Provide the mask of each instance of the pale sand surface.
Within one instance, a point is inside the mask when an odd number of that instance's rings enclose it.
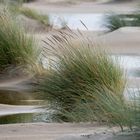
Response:
[[[99,42],[101,41],[103,45],[105,45],[112,53],[134,55],[140,55],[140,27],[124,27],[122,28],[121,28],[115,31],[104,35],[99,37]]]
[[[133,78],[135,77],[132,77],[128,78],[128,84],[130,88],[139,88],[140,86],[140,77],[137,77]]]
[[[123,27],[119,29],[112,32],[107,33],[103,34],[99,33],[100,32],[85,31],[82,33],[86,36],[91,40],[96,43],[102,48],[108,51],[109,53],[113,54],[117,54],[134,55],[140,55],[140,27]]]
[[[0,125],[0,140],[139,140],[139,130],[137,134],[131,133],[126,132],[123,134],[120,133],[120,129],[117,127],[112,127],[112,128],[102,125],[97,124],[97,123],[90,124],[80,123],[82,124],[62,123],[28,123],[24,124],[16,124]]]
[[[43,0],[39,0],[36,2],[31,3],[27,4],[24,4],[24,6],[32,8],[37,10],[44,14],[51,13],[99,13],[110,12],[112,11],[118,13],[126,13],[134,11],[138,9],[138,2],[129,2],[113,4],[113,3],[108,4],[91,1],[92,2],[82,2],[75,4],[68,4],[71,2],[66,0],[65,1],[60,3],[59,0],[57,0],[54,2],[49,3]]]
[[[26,124],[20,124],[4,125],[0,125],[0,140],[63,140],[74,140],[75,138],[81,140],[81,138],[84,140],[88,139],[88,135],[98,135],[98,133],[101,134],[98,140],[103,140],[104,138],[108,138],[108,136],[111,136],[113,132],[117,132],[121,130],[120,129],[115,127],[114,128],[110,128],[106,126],[101,126],[96,124],[79,124],[63,123],[64,124],[53,123],[48,124],[42,123],[28,124],[30,123]],[[104,137],[103,135],[104,133]]]
[[[27,4],[24,4],[24,6],[29,7],[35,9],[43,14],[52,13],[99,13],[104,13],[104,14],[112,11],[116,13],[130,12],[133,11],[137,10],[139,3],[138,5],[138,1],[131,2],[117,3],[109,3],[89,2],[81,2],[81,3],[65,5],[65,4],[68,0],[42,0],[37,0],[36,2],[32,2]],[[140,41],[140,27],[124,27],[112,32],[102,35],[98,36],[97,33],[98,32],[92,31],[83,32],[94,41],[98,41],[96,42],[100,44],[106,49],[107,48],[111,53],[124,54],[128,54],[139,55],[140,53],[140,45],[139,47]],[[39,34],[34,34],[37,36],[42,40],[43,39],[44,41],[45,37],[45,36],[49,36],[52,33],[50,32],[45,34],[40,32]],[[59,6],[59,2],[61,1],[65,1],[63,5],[62,2]],[[50,3],[51,1],[51,5]]]

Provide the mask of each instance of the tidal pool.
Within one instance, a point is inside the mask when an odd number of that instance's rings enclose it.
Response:
[[[140,97],[140,88],[130,88],[126,89],[126,91],[124,93],[125,98],[130,101],[133,101],[138,102],[139,105]]]
[[[6,124],[21,123],[29,123],[36,122],[40,122],[37,117],[37,114],[31,113],[25,113],[23,114],[16,114],[10,115],[0,116],[0,124]]]
[[[140,77],[140,56],[130,55],[113,55],[114,60],[116,58],[119,62],[121,66],[125,69],[129,77]]]
[[[106,16],[103,14],[97,14],[87,13],[83,14],[82,12],[82,14],[74,13],[73,14],[69,13],[53,13],[51,14],[50,12],[49,17],[50,22],[54,27],[61,28],[62,28],[66,26],[66,25],[71,29],[77,30],[75,29],[83,30],[87,30],[87,29],[91,31],[93,30],[94,31],[107,30],[107,29],[104,25],[106,21]],[[86,26],[86,27],[82,24],[84,23]]]

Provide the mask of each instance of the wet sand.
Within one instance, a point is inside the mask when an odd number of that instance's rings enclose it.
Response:
[[[81,123],[82,124],[62,123],[63,124],[57,123],[47,123],[49,124],[43,123],[28,123],[24,124],[14,124],[4,125],[0,125],[0,140],[139,140],[139,134],[129,133],[126,132],[124,136],[124,134],[117,133],[121,130],[119,128],[115,127],[110,128],[106,126],[100,126],[99,124],[95,123],[91,124],[87,124]]]

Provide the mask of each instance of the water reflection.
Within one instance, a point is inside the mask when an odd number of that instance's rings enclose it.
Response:
[[[134,101],[139,103],[140,99],[140,88],[127,88],[125,92],[124,93],[125,98],[130,101]]]
[[[20,123],[28,123],[40,121],[37,119],[37,114],[31,113],[27,113],[25,114],[16,114],[12,115],[0,116],[0,124],[5,124]]]
[[[118,59],[119,61],[121,66],[126,70],[129,77],[140,77],[140,56],[126,55],[114,55],[113,57]]]
[[[4,90],[0,90],[0,104],[4,104],[17,105],[38,105],[42,104],[43,97],[42,97],[41,93],[35,93],[29,92],[31,93],[25,92],[27,93],[21,92],[11,91],[7,90],[9,91],[5,90],[4,92]]]
[[[108,29],[104,26],[105,24],[105,18],[106,18],[104,14],[94,14],[90,13],[82,14],[84,13],[80,14],[77,14],[73,13],[75,14],[67,13],[58,13],[60,14],[56,13],[52,13],[54,14],[49,14],[49,19],[51,24],[55,27],[61,28],[65,26],[66,24],[69,28],[70,26],[70,29],[74,29],[87,30],[83,25],[81,22],[81,21],[87,26],[88,30],[100,31],[101,30],[106,30]]]

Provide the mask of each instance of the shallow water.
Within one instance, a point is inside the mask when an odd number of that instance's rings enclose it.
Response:
[[[44,112],[44,109],[38,108],[38,106],[40,106],[44,104],[44,101],[39,97],[43,97],[40,95],[36,95],[36,93],[26,93],[11,91],[0,91],[0,124],[18,123],[36,122],[41,121],[41,119],[37,119],[37,114],[40,113]],[[12,106],[9,106],[10,105]]]
[[[27,93],[21,92],[12,91],[6,90],[4,91],[0,90],[0,104],[4,104],[15,105],[37,105],[41,104],[42,100],[42,95],[37,93],[31,93],[31,92],[29,93],[25,92]]]
[[[85,14],[81,13],[83,14],[73,13],[75,14],[67,13],[52,13],[54,14],[49,14],[49,18],[50,22],[54,27],[61,28],[65,27],[66,24],[70,29],[88,30],[86,29],[93,31],[91,30],[95,31],[106,30],[108,29],[103,25],[105,24],[105,20],[106,16],[103,14],[97,14],[87,13]],[[82,21],[86,26],[86,27],[80,22]]]
[[[126,55],[119,55],[117,56],[121,63],[121,65],[128,69],[132,69],[137,68],[139,67],[140,69],[140,56]]]
[[[125,69],[128,74],[128,76],[133,77],[140,77],[140,56],[126,55],[114,55],[113,58],[115,58],[119,61],[121,66]]]
[[[138,102],[139,105],[140,95],[140,88],[127,88],[125,92],[124,93],[125,98],[129,101],[133,101]]]
[[[21,114],[16,114],[12,115],[0,116],[0,124],[6,124],[21,123],[28,123],[35,122],[39,122],[39,120],[37,118],[37,114],[33,113],[25,113]]]

